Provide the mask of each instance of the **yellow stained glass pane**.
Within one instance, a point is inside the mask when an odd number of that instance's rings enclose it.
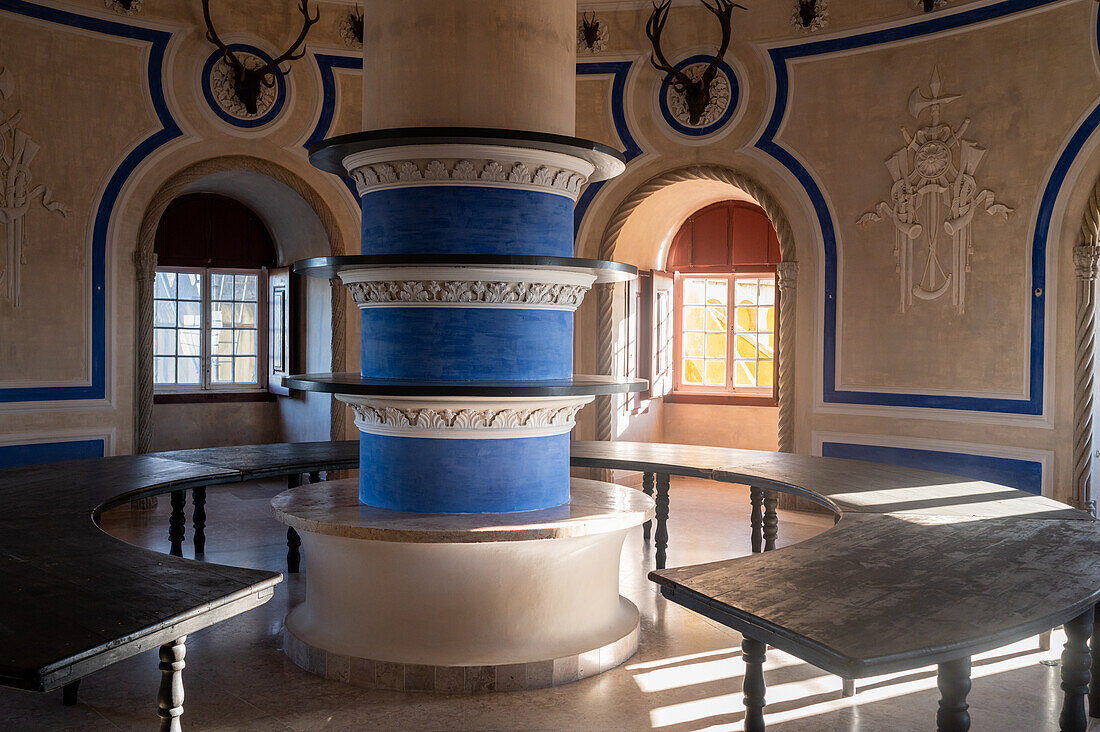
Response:
[[[735,303],[738,305],[756,305],[757,297],[758,288],[755,280],[737,280],[735,283]]]
[[[774,335],[770,334],[758,336],[759,349],[761,358],[774,358]]]
[[[707,280],[706,292],[707,304],[720,305],[726,305],[728,296],[728,285],[726,280]]]
[[[767,331],[771,332],[775,332],[775,307],[763,308],[763,320]]]
[[[705,283],[705,279],[687,278],[683,282],[683,292],[684,304],[689,305],[700,305],[704,303]]]
[[[761,360],[758,365],[758,385],[764,387],[769,387],[773,385],[773,372],[774,362],[771,360]]]
[[[727,346],[727,336],[723,333],[719,334],[706,334],[706,356],[709,358],[716,358],[725,359]]]
[[[735,330],[739,332],[752,332],[756,330],[757,324],[757,309],[754,307],[738,307],[735,312],[736,320]]]
[[[683,330],[688,331],[692,330],[699,331],[704,330],[704,308],[696,306],[685,306],[683,312]]]
[[[706,330],[709,332],[716,332],[725,333],[727,326],[727,307],[708,306],[706,309]]]
[[[757,356],[757,345],[755,336],[747,335],[736,335],[734,345],[735,352],[734,354],[735,358],[755,359]]]
[[[687,384],[703,385],[703,359],[684,359],[682,372],[683,376],[683,382]]]
[[[702,358],[704,354],[705,337],[703,333],[685,333],[683,336],[683,356],[687,358]]]
[[[720,360],[716,360],[706,359],[706,385],[711,386],[724,386],[726,382],[726,363],[724,359]]]
[[[735,361],[735,386],[756,386],[756,365],[755,361]]]

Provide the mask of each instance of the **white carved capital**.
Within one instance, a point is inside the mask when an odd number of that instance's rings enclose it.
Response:
[[[597,277],[591,270],[532,267],[471,267],[419,266],[414,267],[347,269],[340,276],[360,308],[389,307],[506,308],[575,311]]]
[[[535,149],[477,144],[424,144],[372,149],[353,154],[344,159],[343,165],[356,184],[359,195],[399,187],[450,186],[468,186],[534,190],[562,195],[576,201],[583,187],[595,170],[594,164],[585,159],[562,153]]]
[[[777,283],[780,290],[786,292],[795,290],[799,268],[798,262],[794,261],[784,261],[777,264]]]
[[[568,433],[574,426],[576,413],[594,397],[588,396],[518,398],[474,398],[364,397],[338,394],[336,398],[348,404],[355,414],[355,423],[363,433],[390,436],[444,439],[505,439],[550,436]]]
[[[1094,245],[1078,245],[1073,250],[1073,256],[1075,268],[1075,275],[1078,280],[1094,281],[1098,273],[1098,260],[1100,260],[1100,246]]]

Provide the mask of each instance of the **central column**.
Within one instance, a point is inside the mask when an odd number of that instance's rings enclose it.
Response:
[[[360,479],[304,486],[281,494],[272,502],[278,518],[301,532],[306,564],[307,600],[286,619],[290,657],[311,671],[332,675],[332,669],[375,668],[371,679],[345,679],[368,686],[405,689],[445,691],[507,690],[568,682],[607,670],[631,656],[638,643],[638,610],[618,593],[618,560],[627,532],[653,516],[652,498],[617,485],[569,479],[569,437],[577,412],[597,394],[639,390],[645,382],[572,374],[573,313],[596,282],[624,281],[637,273],[626,265],[573,258],[573,208],[585,184],[621,173],[623,156],[610,148],[574,137],[576,0],[381,0],[372,3],[364,24],[364,132],[330,139],[310,151],[314,165],[354,180],[363,211],[362,255],[301,261],[296,272],[341,279],[362,311],[361,373],[287,377],[289,387],[333,393],[353,409],[360,434]]]

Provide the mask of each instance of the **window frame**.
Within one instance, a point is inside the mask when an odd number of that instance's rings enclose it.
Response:
[[[777,406],[779,341],[780,336],[778,316],[780,306],[776,267],[759,266],[755,267],[738,267],[731,271],[710,271],[711,267],[677,271],[674,274],[673,301],[673,355],[672,360],[673,378],[672,389],[665,398],[670,402],[734,404],[757,406]],[[682,354],[684,301],[683,288],[687,279],[725,279],[727,284],[726,369],[726,386],[713,386],[684,384],[682,380],[683,360]],[[774,309],[776,313],[773,334],[773,382],[771,387],[737,387],[735,383],[734,362],[735,334],[733,329],[734,321],[734,301],[735,282],[740,279],[758,279],[771,277],[775,281]]]
[[[200,379],[198,384],[155,384],[155,370],[154,366],[154,397],[164,397],[158,400],[162,403],[178,402],[181,397],[192,396],[198,401],[217,400],[219,396],[234,397],[249,394],[267,395],[268,354],[267,268],[158,266],[155,273],[202,273],[202,295],[200,301]],[[211,377],[213,355],[211,346],[212,324],[212,282],[214,274],[244,274],[257,276],[256,309],[256,381],[247,383],[234,383],[214,382]],[[153,303],[154,311],[156,300],[154,296]]]

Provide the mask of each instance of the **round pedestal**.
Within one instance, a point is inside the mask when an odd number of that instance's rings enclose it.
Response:
[[[355,684],[379,688],[450,692],[466,692],[534,688],[569,682],[612,668],[631,656],[637,647],[638,610],[618,593],[619,558],[627,530],[653,517],[653,501],[641,492],[608,483],[573,479],[571,501],[555,508],[515,513],[475,514],[424,514],[387,511],[359,504],[357,481],[332,481],[286,491],[271,501],[277,518],[300,532],[307,567],[307,600],[286,617],[286,651],[293,661],[309,671]]]

